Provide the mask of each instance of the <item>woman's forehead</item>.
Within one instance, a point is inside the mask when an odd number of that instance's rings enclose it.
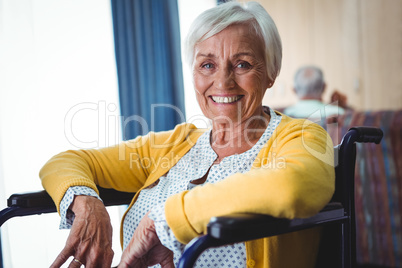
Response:
[[[232,57],[235,56],[247,55],[252,56],[262,56],[257,54],[263,53],[263,47],[259,37],[252,31],[250,31],[250,27],[246,25],[233,25],[223,30],[217,34],[199,43],[195,47],[194,54],[195,58],[200,57],[212,57],[225,52],[225,54],[229,53]]]

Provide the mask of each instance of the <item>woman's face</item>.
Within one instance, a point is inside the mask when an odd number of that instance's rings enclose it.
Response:
[[[266,70],[264,50],[262,42],[250,29],[248,25],[232,25],[219,33],[196,45],[194,54],[193,77],[197,100],[205,116],[217,122],[236,124],[243,122],[253,117],[262,115],[262,101],[264,94],[270,83]]]

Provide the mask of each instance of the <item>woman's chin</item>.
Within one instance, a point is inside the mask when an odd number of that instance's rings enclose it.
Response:
[[[229,112],[227,113],[220,113],[213,116],[209,117],[214,123],[218,124],[222,124],[235,125],[242,121],[243,121],[242,118],[241,114],[237,112]]]

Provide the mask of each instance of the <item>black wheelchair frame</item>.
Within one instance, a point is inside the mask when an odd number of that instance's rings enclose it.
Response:
[[[345,135],[340,144],[335,147],[336,170],[336,190],[331,202],[315,216],[304,219],[279,219],[267,215],[245,214],[237,214],[211,218],[207,228],[207,234],[194,239],[186,248],[178,264],[178,268],[187,268],[192,267],[201,253],[208,248],[215,247],[298,231],[319,226],[325,226],[322,238],[316,267],[336,267],[349,268],[356,266],[355,220],[354,197],[354,181],[356,154],[356,143],[374,143],[379,144],[383,136],[382,130],[377,128],[361,127],[356,127],[350,129]],[[0,211],[0,226],[9,219],[19,216],[25,216],[56,212],[56,208],[50,196],[44,191],[14,194],[9,197],[7,201],[8,207]],[[135,193],[127,193],[99,187],[100,195],[106,206],[129,204]]]

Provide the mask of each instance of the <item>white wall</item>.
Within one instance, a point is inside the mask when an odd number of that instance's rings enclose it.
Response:
[[[33,191],[42,189],[38,174],[40,168],[52,155],[67,149],[110,145],[117,142],[120,135],[118,131],[118,96],[113,41],[112,21],[109,0],[17,0],[0,0],[0,162],[1,209],[5,206],[4,197],[16,192]],[[33,217],[9,220],[2,228],[5,267],[48,267],[64,246],[69,231],[58,231],[59,217],[55,214],[38,217]],[[120,257],[119,232],[119,220],[115,218],[115,229],[114,248],[117,261]],[[115,208],[111,213],[118,219],[118,212]]]

